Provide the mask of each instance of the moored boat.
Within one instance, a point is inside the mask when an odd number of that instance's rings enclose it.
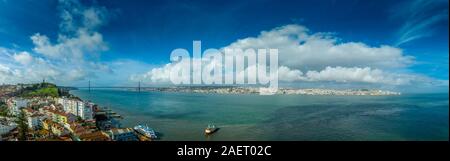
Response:
[[[151,139],[156,139],[157,137],[156,132],[151,128],[145,125],[138,125],[134,127],[134,130],[138,133],[147,137]]]

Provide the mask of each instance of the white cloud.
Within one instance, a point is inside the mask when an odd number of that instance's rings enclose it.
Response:
[[[134,74],[130,76],[130,80],[135,82],[140,81],[144,81],[144,83],[169,83],[170,81],[170,73],[176,64],[170,63],[169,63],[161,67],[154,68],[147,72],[143,74]],[[190,68],[190,66],[189,61],[183,61],[178,64],[180,68]],[[186,75],[184,75],[188,77],[190,76]]]
[[[413,1],[408,1],[404,2],[405,4],[397,6],[392,8],[392,17],[397,21],[404,21],[403,25],[398,31],[398,35],[399,37],[396,43],[396,47],[405,43],[426,37],[432,36],[435,32],[437,25],[441,22],[448,21],[448,0],[436,0],[432,1],[428,0],[415,0]]]
[[[59,0],[59,7],[61,20],[60,25],[60,29],[56,43],[52,43],[48,36],[37,33],[30,37],[34,45],[33,51],[51,59],[67,61],[74,61],[78,62],[88,59],[97,58],[99,53],[108,50],[108,45],[104,42],[102,34],[96,31],[98,28],[106,23],[108,19],[108,11],[103,7],[90,6],[88,7],[83,5],[77,0]]]
[[[7,75],[12,75],[12,72],[10,68],[1,64],[0,65],[0,73],[3,73],[1,74],[6,76]]]
[[[65,33],[69,33],[76,32],[81,29],[90,31],[94,31],[107,22],[109,18],[109,14],[108,10],[104,7],[98,6],[85,6],[77,0],[59,0],[59,6],[61,22],[59,26],[61,31]]]
[[[339,67],[328,67],[321,71],[309,71],[305,74],[308,81],[325,81],[348,82],[352,82],[373,83],[377,83],[393,85],[402,85],[409,84],[410,80],[410,75],[388,73],[378,69],[372,69],[369,67],[360,68],[356,67],[349,68]]]
[[[27,65],[31,63],[33,61],[33,57],[27,52],[23,51],[25,52],[23,52],[16,54],[13,55],[14,60],[18,62],[23,65]]]
[[[369,67],[360,68],[358,67],[353,67],[349,68],[343,67],[326,67],[325,69],[318,71],[313,70],[304,73],[296,69],[292,70],[282,65],[279,69],[279,75],[280,81],[293,82],[299,81],[310,82],[328,82],[345,83],[347,84],[356,83],[379,84],[384,85],[403,86],[407,86],[412,85],[425,87],[448,86],[448,80],[440,80],[428,77],[423,75],[411,73],[396,73],[383,71],[379,69],[373,69]]]
[[[108,48],[106,44],[103,40],[102,35],[96,32],[89,33],[84,30],[79,30],[76,36],[71,38],[61,35],[60,36],[57,44],[52,44],[47,36],[38,33],[30,37],[35,47],[33,50],[37,53],[43,54],[45,56],[52,59],[60,59],[66,61],[73,60],[77,60],[84,59],[86,54],[95,54],[107,50]],[[96,57],[96,55],[86,55],[89,57]]]
[[[0,83],[5,83],[9,82],[8,78],[9,80],[12,76],[12,71],[11,73],[10,68],[1,64],[0,65]]]
[[[378,83],[382,83],[380,82],[388,83],[392,83],[394,82],[386,81],[385,79],[385,75],[381,70],[375,69],[371,69],[370,67],[360,68],[355,67],[351,68],[347,68],[339,67],[339,66],[334,68],[332,67],[327,67],[323,70],[318,72],[319,71],[308,71],[306,74],[307,79],[311,81],[325,81],[348,82],[357,82]]]
[[[108,50],[108,45],[104,42],[102,34],[96,30],[107,22],[108,14],[106,8],[93,6],[85,6],[77,0],[59,0],[59,8],[61,20],[59,27],[60,27],[56,41],[52,42],[48,36],[37,33],[29,37],[34,45],[33,51],[37,54],[31,54],[25,51],[16,51],[12,49],[0,48],[0,54],[5,55],[0,58],[0,63],[4,66],[0,75],[2,78],[0,83],[5,82],[13,83],[24,82],[35,82],[44,79],[51,81],[58,82],[58,84],[70,84],[76,81],[84,80],[89,77],[95,77],[95,74],[112,73],[112,71],[106,63],[99,62],[99,57],[102,52]],[[4,77],[10,77],[6,81]]]
[[[103,7],[90,6],[88,7],[83,5],[77,0],[59,0],[59,8],[61,21],[59,26],[60,30],[56,42],[53,44],[48,36],[37,33],[30,37],[34,45],[33,51],[51,59],[58,59],[66,61],[73,60],[79,61],[88,58],[94,58],[98,57],[98,54],[104,51],[108,50],[108,45],[104,42],[102,34],[96,31],[98,28],[106,23],[108,19],[108,11]]]
[[[310,34],[306,27],[298,25],[288,25],[280,27],[268,31],[264,31],[258,36],[241,39],[223,48],[240,48],[244,49],[251,48],[257,49],[262,48],[275,48],[279,49],[279,56],[280,64],[289,67],[304,70],[319,70],[329,66],[333,66],[352,67],[356,66],[363,67],[367,66],[374,68],[396,68],[408,66],[413,62],[414,58],[411,56],[406,56],[401,49],[385,45],[377,47],[372,47],[360,42],[354,42],[338,43],[338,38],[326,33],[320,33]]]
[[[420,77],[412,74],[407,74],[391,73],[383,71],[379,69],[373,69],[369,67],[360,68],[358,67],[339,67],[341,66],[333,67],[327,67],[324,69],[319,71],[313,70],[308,71],[305,73],[297,69],[291,69],[285,66],[280,66],[278,71],[279,73],[279,81],[292,82],[301,81],[314,82],[318,82],[323,81],[327,82],[348,83],[365,83],[376,84],[399,85],[407,85],[412,83],[416,79]]]
[[[303,74],[300,70],[294,69],[296,70],[291,70],[291,69],[285,66],[280,66],[278,70],[279,78],[279,80],[289,82],[291,82],[303,80]]]
[[[332,82],[349,84],[358,83],[389,85],[408,85],[433,82],[440,82],[438,80],[412,73],[402,73],[406,68],[414,63],[414,57],[403,54],[402,49],[386,45],[375,47],[370,46],[360,42],[356,42],[338,43],[338,38],[334,37],[330,34],[320,33],[311,34],[306,27],[298,25],[287,25],[268,31],[263,31],[259,36],[241,39],[227,46],[222,48],[222,51],[227,48],[239,48],[244,49],[275,48],[279,49],[279,80],[285,82]],[[142,75],[134,75],[129,79],[134,80],[146,80],[153,83],[170,83],[170,71],[174,64],[169,63],[161,67],[154,68]],[[245,68],[245,71],[235,71],[235,73],[224,73],[227,74],[233,74],[248,71],[251,67]],[[232,60],[230,57],[224,57],[226,59]]]
[[[170,80],[170,72],[172,67],[171,64],[167,64],[163,67],[159,68],[154,68],[147,72],[147,73],[140,75],[135,75],[137,74],[132,75],[130,79],[133,81],[149,81],[153,83],[168,83]]]
[[[88,74],[85,70],[81,69],[73,69],[69,71],[67,72],[69,72],[68,75],[68,80],[74,81],[75,80],[83,80]]]

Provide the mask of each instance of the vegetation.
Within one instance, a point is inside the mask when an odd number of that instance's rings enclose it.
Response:
[[[77,122],[83,122],[83,121],[82,117],[78,116],[77,117]]]
[[[0,101],[0,116],[9,116],[9,111],[6,104],[4,102]]]
[[[30,87],[23,89],[21,96],[24,97],[59,97],[59,94],[60,92],[56,86],[56,85],[48,83],[42,83],[38,84],[35,84]]]
[[[58,91],[59,90],[55,87],[47,87],[43,88],[33,91],[27,93],[22,96],[27,97],[49,97],[47,96],[53,97],[57,97],[59,96]]]
[[[27,136],[29,132],[27,120],[25,112],[22,109],[21,111],[17,117],[17,121],[16,122],[18,126],[19,134],[18,138],[20,141],[24,141],[27,140]]]

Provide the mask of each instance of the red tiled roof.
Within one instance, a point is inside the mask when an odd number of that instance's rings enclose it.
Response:
[[[80,136],[80,139],[86,141],[109,141],[111,140],[109,136],[103,132],[99,131],[96,131],[96,132],[84,134]]]

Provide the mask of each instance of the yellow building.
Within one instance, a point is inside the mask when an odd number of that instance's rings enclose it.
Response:
[[[42,123],[42,128],[45,130],[51,131],[51,133],[57,136],[61,136],[65,132],[64,127],[59,124],[47,119],[45,119]]]
[[[51,121],[47,119],[43,120],[42,123],[43,129],[48,130],[50,129],[51,125],[50,126],[51,122]]]
[[[51,130],[53,134],[57,136],[61,136],[64,132],[64,127],[56,123],[53,123],[51,127]]]
[[[68,119],[66,114],[62,113],[58,113],[56,114],[57,116],[57,121],[55,121],[61,124],[67,124],[68,123]]]
[[[62,124],[68,124],[68,115],[65,113],[60,111],[54,110],[48,110],[48,115],[51,115],[52,121],[55,122]]]

